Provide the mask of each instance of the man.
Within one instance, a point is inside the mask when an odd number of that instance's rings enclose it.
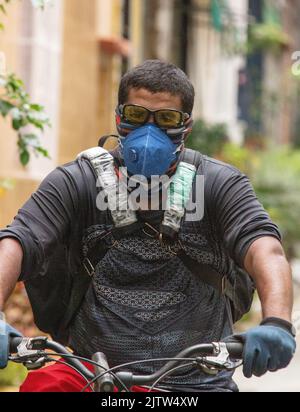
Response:
[[[178,237],[180,242],[163,243],[156,235],[161,230],[162,211],[137,211],[138,220],[145,223],[143,230],[129,231],[119,238],[98,263],[92,283],[70,326],[69,343],[76,353],[89,358],[97,351],[105,352],[110,366],[142,359],[172,357],[187,346],[221,340],[232,334],[228,299],[204,281],[185,265],[176,248],[180,244],[185,254],[198,265],[204,265],[221,276],[225,275],[238,283],[239,268],[244,268],[254,280],[262,303],[264,321],[257,327],[238,337],[245,342],[244,356],[244,374],[249,377],[286,367],[292,358],[296,347],[291,323],[292,301],[292,288],[291,271],[283,250],[279,232],[257,199],[247,178],[233,167],[203,156],[201,170],[204,176],[204,217],[197,222],[182,221]],[[37,275],[44,263],[49,261],[57,244],[65,244],[69,250],[70,261],[76,266],[82,255],[81,242],[97,230],[105,230],[107,223],[96,207],[97,192],[93,170],[89,161],[81,159],[57,169],[47,177],[38,190],[20,211],[11,226],[0,233],[0,306],[2,310],[18,279],[25,281]],[[126,74],[121,80],[116,120],[121,144],[114,153],[115,167],[126,166],[129,175],[143,175],[148,179],[155,175],[174,176],[179,165],[186,139],[191,129],[194,100],[194,88],[185,74],[173,65],[158,61],[147,61]],[[203,391],[237,391],[230,372],[223,372],[216,376],[207,375],[192,368],[186,368],[165,379],[163,385],[174,390]],[[30,374],[21,391],[58,391],[80,390],[80,384],[67,376],[64,367],[58,364]],[[2,320],[1,366],[5,367],[7,360],[7,339],[11,329]],[[151,373],[154,365],[145,363],[133,366],[134,372]],[[87,216],[88,202],[94,209],[94,216]],[[87,218],[88,227],[81,227]]]

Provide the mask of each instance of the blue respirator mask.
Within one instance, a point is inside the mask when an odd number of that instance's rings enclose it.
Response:
[[[152,124],[147,124],[144,126],[140,127],[129,133],[126,137],[121,139],[121,151],[125,165],[130,173],[133,175],[141,175],[149,178],[152,176],[161,176],[167,173],[173,163],[175,163],[178,159],[182,145],[175,144],[160,128]]]

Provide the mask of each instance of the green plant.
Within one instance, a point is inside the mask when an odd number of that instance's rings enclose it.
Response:
[[[225,124],[207,124],[204,120],[200,119],[195,122],[191,135],[188,140],[187,145],[192,149],[197,150],[207,155],[212,156],[220,152],[225,144],[228,140],[227,128]]]
[[[262,23],[254,23],[249,26],[249,35],[247,48],[249,53],[253,53],[259,51],[271,51],[275,53],[279,52],[282,48],[287,47],[290,43],[290,39],[286,32],[282,28],[279,24],[271,22],[264,22]]]
[[[0,198],[7,190],[11,190],[14,186],[14,184],[12,180],[8,179],[0,179]]]
[[[17,133],[18,139],[17,143],[19,151],[21,164],[25,165],[29,163],[31,150],[37,155],[42,155],[49,158],[47,150],[40,145],[39,137],[36,131],[44,131],[46,126],[50,126],[50,122],[47,116],[45,115],[43,106],[32,102],[28,94],[25,89],[23,82],[14,74],[6,74],[2,73],[2,67],[0,67],[0,115],[4,118],[10,117],[11,121],[12,127]],[[13,363],[9,363],[7,368],[0,371],[0,389],[6,386],[19,386],[25,379],[27,375],[27,369],[22,365]],[[0,196],[13,187],[13,182],[9,179],[0,179]],[[1,15],[6,14],[6,6],[13,0],[0,0],[0,30],[4,30],[4,26],[1,20]],[[33,5],[42,8],[49,0],[32,0]],[[15,293],[14,297],[18,296]]]
[[[249,176],[252,176],[255,171],[258,167],[260,163],[259,157],[257,153],[243,146],[240,146],[234,143],[226,143],[223,147],[221,152],[216,156],[221,160],[226,163],[230,164],[242,171]]]
[[[33,151],[36,155],[41,154],[42,156],[49,157],[47,150],[40,144],[39,136],[36,134],[35,130],[44,131],[46,126],[50,126],[50,122],[44,111],[44,107],[38,104],[31,102],[28,94],[26,93],[23,82],[17,78],[15,74],[9,74],[7,75],[0,75],[0,113],[5,119],[8,115],[11,119],[12,128],[17,132],[18,138],[18,146],[21,163],[25,166],[30,160],[30,151]]]
[[[25,379],[27,375],[27,369],[22,365],[14,363],[9,362],[7,368],[3,370],[0,370],[0,388],[3,387],[13,386],[18,387]]]
[[[6,6],[12,1],[10,0],[1,0],[0,5],[0,11],[2,14],[6,14]],[[0,20],[0,30],[3,30],[4,29],[4,25]]]
[[[252,180],[259,198],[266,208],[274,220],[279,226],[283,235],[284,243],[289,257],[294,257],[297,253],[297,245],[300,239],[299,214],[300,206],[300,151],[284,147],[279,149],[266,152],[262,154],[258,168],[253,176]]]
[[[24,83],[14,73],[6,74],[0,72],[0,113],[5,119],[8,115],[11,119],[12,128],[17,132],[18,139],[17,143],[20,157],[20,162],[25,166],[29,163],[31,150],[37,155],[41,155],[45,157],[50,157],[47,151],[40,143],[39,136],[35,133],[36,129],[43,132],[46,126],[50,126],[50,122],[44,111],[44,107],[38,104],[31,102],[28,94],[25,90]],[[0,0],[0,13],[6,14],[6,7],[13,0]],[[31,0],[34,7],[44,8],[45,4],[50,0]],[[4,28],[4,24],[0,22],[0,29]]]
[[[261,150],[255,150],[232,143],[226,143],[222,145],[221,150],[219,145],[215,143],[216,151],[211,155],[227,163],[233,165],[243,172],[248,175],[253,185],[258,198],[272,218],[278,225],[283,236],[284,246],[289,258],[293,258],[299,254],[300,232],[299,220],[300,202],[300,151],[289,147],[272,148]],[[210,142],[210,148],[214,147]],[[213,136],[209,137],[214,140]],[[198,141],[194,139],[194,143]]]
[[[283,236],[284,246],[290,259],[298,254],[297,250],[300,239],[299,212],[300,208],[300,151],[289,148],[284,146],[278,149],[271,149],[258,152],[242,147],[240,147],[231,143],[224,146],[222,151],[218,157],[222,160],[237,167],[249,176],[259,199],[266,209],[272,218],[278,225]]]

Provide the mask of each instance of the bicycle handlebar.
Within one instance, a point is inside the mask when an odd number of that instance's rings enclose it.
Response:
[[[46,338],[39,338],[32,340],[33,344],[31,350],[43,350],[47,349],[59,354],[63,359],[65,355],[71,356],[71,352],[67,350],[64,346],[54,341],[51,341]],[[82,373],[86,378],[90,380],[94,379],[94,374],[87,369],[78,359],[69,357],[65,357],[65,361]],[[26,342],[26,338],[15,337],[10,339],[9,348],[9,353],[18,353],[19,346]]]
[[[104,392],[112,392],[114,387],[114,382],[111,372],[105,373],[109,368],[105,355],[99,352],[93,356],[93,360],[96,365],[95,374],[90,371],[77,359],[72,357],[72,353],[68,351],[65,347],[58,343],[53,341],[49,341],[46,337],[42,338],[32,338],[34,339],[16,337],[10,339],[10,354],[18,353],[21,361],[23,353],[23,358],[29,358],[30,351],[36,355],[46,356],[44,350],[51,350],[61,356],[69,364],[75,368],[88,380],[94,382],[98,390]],[[126,381],[126,386],[129,387],[137,385],[144,385],[155,382],[170,371],[178,366],[182,359],[195,358],[195,361],[207,357],[214,356],[216,360],[218,355],[224,355],[224,352],[216,353],[216,344],[200,344],[185,349],[175,356],[173,360],[168,362],[159,370],[151,375],[135,375],[130,372],[115,372],[116,377],[121,381]],[[222,343],[223,348],[229,357],[237,360],[242,359],[243,349],[243,344],[236,342]],[[226,359],[219,359],[225,363]],[[30,343],[28,348],[25,344]]]
[[[17,351],[18,346],[20,345],[23,340],[23,338],[19,337],[13,337],[15,338],[11,338],[9,342],[9,353],[16,353]]]
[[[225,344],[227,345],[226,346],[230,356],[235,359],[242,359],[243,357],[244,344],[239,342],[229,342]]]
[[[169,371],[176,367],[179,363],[175,359],[176,358],[180,359],[184,358],[199,357],[211,356],[215,354],[215,349],[216,349],[214,344],[200,344],[187,348],[174,357],[175,360],[169,362],[156,372],[154,374],[146,376],[138,375],[132,375],[131,378],[132,382],[136,385],[143,385],[154,382]],[[226,347],[229,354],[232,358],[237,359],[242,359],[243,349],[243,344],[236,342],[229,342],[231,343],[226,343]]]

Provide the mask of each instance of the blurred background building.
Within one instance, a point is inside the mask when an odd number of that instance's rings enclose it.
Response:
[[[99,136],[114,131],[114,109],[116,104],[118,83],[122,74],[129,68],[149,58],[158,58],[173,62],[186,71],[195,85],[196,97],[194,116],[206,122],[226,124],[228,135],[234,142],[242,142],[248,131],[252,134],[266,134],[279,143],[285,143],[297,138],[296,134],[300,120],[297,108],[299,98],[290,79],[291,51],[300,49],[300,3],[295,0],[127,0],[89,0],[84,6],[80,0],[53,0],[42,10],[33,8],[30,0],[11,1],[7,15],[3,18],[5,29],[0,37],[0,50],[5,53],[7,69],[18,73],[24,81],[32,99],[44,104],[53,126],[45,135],[43,142],[50,152],[51,160],[34,159],[26,169],[19,165],[13,132],[6,121],[0,123],[0,151],[6,155],[1,159],[0,176],[14,178],[18,189],[1,200],[0,226],[10,221],[16,210],[34,189],[43,177],[58,164],[69,162],[81,151],[96,144]],[[252,45],[248,41],[250,23],[256,23],[252,35]],[[245,48],[252,47],[252,51],[245,52]]]

